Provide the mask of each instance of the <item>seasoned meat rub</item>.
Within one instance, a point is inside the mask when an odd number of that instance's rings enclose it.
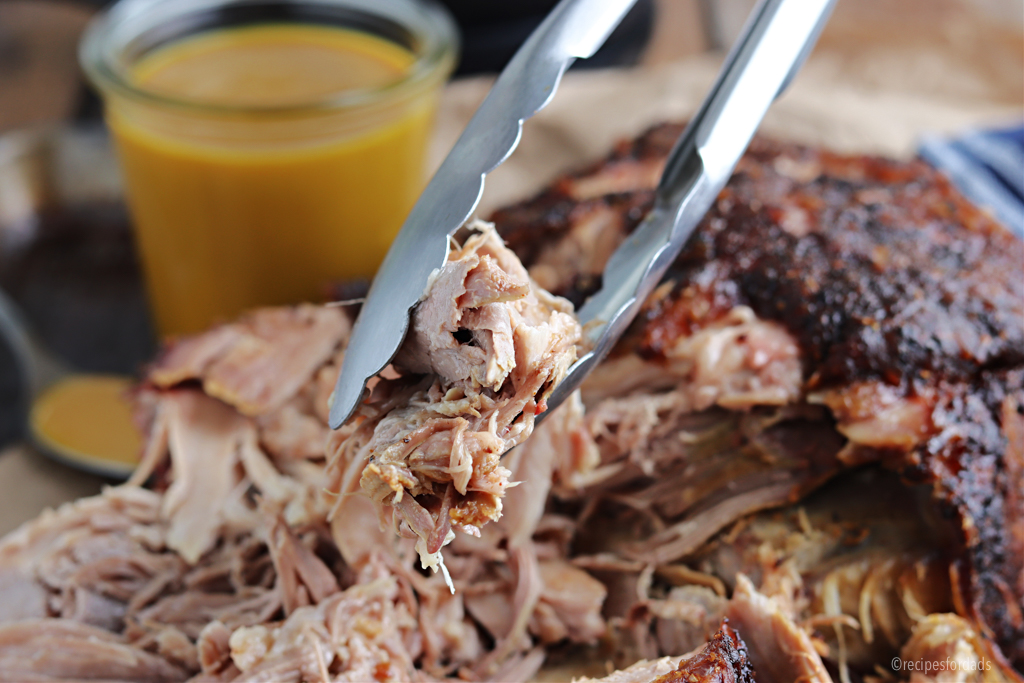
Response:
[[[726,619],[709,642],[695,651],[680,658],[677,666],[671,657],[649,662],[641,662],[596,681],[585,678],[578,683],[756,683],[757,679],[748,659],[746,644]]]

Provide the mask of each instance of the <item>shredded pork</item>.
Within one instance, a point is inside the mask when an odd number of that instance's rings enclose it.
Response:
[[[607,362],[528,439],[547,395],[574,359],[580,334],[568,303],[535,286],[535,282],[579,303],[593,289],[607,256],[641,220],[678,127],[664,126],[617,148],[608,160],[559,180],[543,195],[495,216],[501,236],[483,225],[449,256],[416,311],[408,341],[349,425],[329,433],[326,404],[341,365],[351,321],[347,309],[311,306],[265,309],[171,345],[151,367],[136,397],[147,438],[140,466],[129,483],[45,513],[0,541],[0,680],[261,681],[524,681],[582,664],[618,683],[697,681],[1019,681],[1024,503],[1024,374],[1019,281],[1005,276],[1022,247],[918,163],[848,157],[756,140],[706,221]],[[440,563],[440,547],[451,583],[418,565]]]
[[[464,245],[452,250],[445,265],[432,278],[428,291],[413,313],[409,336],[392,364],[400,377],[380,381],[358,416],[356,430],[333,451],[331,465],[339,470],[361,466],[360,487],[377,505],[387,506],[394,529],[417,536],[417,550],[425,567],[445,569],[438,551],[454,538],[454,528],[477,536],[482,525],[500,518],[510,473],[500,462],[501,455],[531,435],[536,417],[546,409],[545,400],[575,360],[581,331],[568,302],[549,295],[534,285],[514,254],[505,247],[490,225],[479,223]]]

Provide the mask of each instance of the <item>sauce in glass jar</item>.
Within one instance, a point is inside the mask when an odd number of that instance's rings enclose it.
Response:
[[[104,44],[94,28],[84,42],[83,63],[105,95],[106,117],[116,142],[157,327],[162,335],[194,332],[256,306],[322,299],[330,282],[344,279],[371,278],[424,184],[427,146],[440,86],[454,64],[453,30],[426,50],[424,40],[396,41],[388,31],[377,33],[343,25],[262,21],[213,27],[163,42],[137,56],[129,40],[113,67],[101,68]],[[319,4],[344,5],[344,0]]]

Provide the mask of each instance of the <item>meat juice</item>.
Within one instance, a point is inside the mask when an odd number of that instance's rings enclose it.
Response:
[[[330,281],[371,277],[423,186],[426,148],[437,98],[436,80],[393,97],[379,96],[403,81],[415,61],[414,54],[395,43],[353,30],[301,24],[251,26],[209,31],[158,49],[138,62],[131,73],[137,87],[149,94],[149,103],[107,98],[107,119],[117,143],[157,327],[162,335],[193,332],[252,307],[322,299]]]

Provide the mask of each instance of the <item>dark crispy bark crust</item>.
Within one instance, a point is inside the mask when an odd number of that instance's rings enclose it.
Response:
[[[670,275],[680,285],[648,314],[645,335],[647,353],[658,353],[658,336],[684,332],[664,329],[675,320],[668,311],[692,294],[692,282],[708,283],[697,288],[714,290],[716,308],[746,302],[763,318],[783,321],[800,342],[805,354],[810,389],[849,385],[857,381],[878,379],[913,390],[939,376],[947,381],[973,378],[982,368],[1007,368],[1024,364],[1024,279],[1021,275],[1024,247],[1007,230],[962,198],[941,175],[920,161],[902,162],[870,157],[849,157],[757,140]]]
[[[729,626],[726,620],[714,637],[694,655],[680,662],[676,670],[655,679],[652,683],[755,683],[755,673],[749,661],[746,646],[737,632]]]
[[[859,379],[880,378],[892,383],[918,382],[921,373],[938,373],[947,379],[973,377],[980,367],[1013,367],[1024,363],[1024,280],[1021,276],[1024,248],[1008,231],[964,199],[939,173],[921,161],[902,162],[877,157],[845,156],[757,138],[668,277],[679,284],[672,293],[646,311],[643,351],[658,356],[663,344],[694,328],[740,302],[752,306],[763,318],[784,320],[809,355],[808,372],[814,374],[812,387],[845,384]],[[682,126],[668,123],[650,130],[632,143],[620,143],[606,160],[560,179],[534,199],[497,211],[492,217],[503,237],[528,267],[547,246],[561,238],[588,205],[602,202],[624,215],[624,232],[632,231],[649,209],[654,196],[649,187],[580,201],[574,198],[577,180],[616,166],[662,164]],[[561,292],[579,298],[596,288],[596,282],[579,292]],[[696,295],[706,299],[707,307],[690,305]]]
[[[961,526],[964,549],[960,579],[967,611],[1019,669],[1024,667],[1024,551],[1022,497],[1024,469],[1019,423],[1024,397],[1024,245],[990,217],[963,199],[939,173],[920,161],[902,162],[873,157],[845,156],[758,138],[668,275],[669,281],[647,305],[622,346],[655,361],[674,340],[712,321],[737,304],[749,305],[761,318],[781,322],[801,344],[807,391],[842,389],[864,382],[881,382],[902,396],[924,401],[930,411],[926,433],[915,448],[873,454],[911,479],[934,484],[936,496]],[[529,263],[569,230],[580,202],[574,201],[574,184],[600,171],[602,163],[561,179],[537,198],[494,215],[499,230]],[[650,131],[635,142],[618,146],[605,165],[650,164],[666,156],[681,126],[665,124]],[[634,228],[651,204],[649,187],[587,200],[629,209],[620,222],[625,233]],[[583,275],[565,295],[578,301],[597,287],[593,278]]]
[[[945,509],[959,521],[966,551],[956,571],[964,611],[978,624],[985,635],[997,641],[1006,656],[1019,671],[1024,671],[1024,512],[1024,368],[983,372],[973,381],[941,386],[941,401],[932,414],[938,428],[926,444],[906,458],[902,472],[908,478],[935,483],[936,492]]]

